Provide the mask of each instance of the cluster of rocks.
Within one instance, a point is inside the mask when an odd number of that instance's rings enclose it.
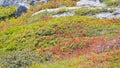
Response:
[[[112,12],[107,11],[109,12],[103,12],[93,15],[94,16],[98,18],[120,18],[120,8],[116,8],[116,10]]]
[[[15,16],[19,16],[23,13],[27,12],[27,9],[29,9],[29,6],[32,5],[33,5],[39,2],[47,2],[47,0],[0,0],[0,6],[5,6],[3,7],[10,6],[16,6],[17,8],[15,14]]]
[[[81,0],[77,2],[77,6],[79,7],[84,6],[89,6],[90,8],[93,7],[99,8],[106,7],[108,5],[101,3],[104,1],[102,0]],[[115,7],[115,11],[111,12],[110,12],[108,7],[108,11],[102,11],[99,13],[94,15],[90,15],[98,18],[120,18],[120,7]]]
[[[23,13],[27,12],[27,9],[29,9],[29,6],[32,5],[33,5],[40,2],[46,2],[49,0],[0,0],[0,6],[16,6],[17,7],[15,15],[18,16],[19,16]],[[78,9],[83,6],[88,6],[90,8],[98,8],[102,10],[101,8],[108,6],[102,2],[104,1],[102,0],[81,0],[77,2],[76,5],[77,6],[71,7],[65,7],[66,10],[73,9],[75,10]],[[99,13],[92,15],[89,16],[93,16],[97,18],[120,18],[120,7],[115,7],[115,11],[111,12],[109,10],[107,11],[102,11]],[[51,14],[49,13],[62,9],[60,8],[55,8],[53,9],[41,10],[37,12],[32,15],[33,16],[40,13],[48,11],[47,12],[47,14]],[[61,13],[53,15],[53,17],[68,16],[72,16],[76,13],[72,12],[65,12]]]
[[[83,6],[86,6],[90,8],[97,8],[101,9],[101,12],[93,15],[89,14],[87,15],[93,16],[97,18],[119,18],[120,16],[120,8],[118,7],[113,8],[115,9],[112,13],[109,9],[111,8],[107,8],[107,11],[102,11],[103,9],[101,8],[105,8],[108,6],[102,2],[104,1],[102,0],[81,0],[77,2],[75,7],[64,7],[64,9],[69,10],[71,9],[74,10],[78,9]],[[33,17],[35,15],[46,11],[48,15],[49,14],[52,12],[60,10],[62,8],[55,8],[53,9],[41,10],[37,12],[32,15]],[[73,12],[64,12],[62,13],[61,13],[53,15],[53,17],[57,17],[66,16],[72,16],[76,14]]]
[[[0,0],[0,6],[18,6],[20,2],[21,3],[30,4],[30,5],[40,2],[47,2],[49,0]]]
[[[90,8],[99,8],[99,9],[104,10],[100,8],[103,8],[108,6],[107,5],[103,3],[102,4],[103,0],[81,0],[77,2],[76,5],[77,7],[88,6]],[[120,7],[119,6],[114,8],[115,10],[112,12],[111,13],[108,7],[107,9],[107,11],[101,11],[100,13],[93,15],[89,15],[92,16],[93,16],[97,18],[120,18]]]

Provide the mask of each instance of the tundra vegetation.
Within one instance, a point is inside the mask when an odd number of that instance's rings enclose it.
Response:
[[[22,14],[22,16],[18,17],[11,16],[15,11],[16,8],[12,6],[6,7],[0,7],[0,67],[3,68],[55,68],[120,68],[120,18],[105,18],[101,19],[89,16],[86,16],[86,14],[93,14],[98,13],[102,10],[98,9],[88,9],[87,7],[83,7],[79,9],[75,10],[74,9],[75,14],[74,16],[58,17],[52,17],[51,15],[47,15],[46,13],[47,12],[38,14],[39,15],[31,16],[34,12],[44,9],[60,7],[64,5],[65,6],[74,6],[75,4],[78,0],[52,0],[52,1],[42,4],[44,3],[39,3],[39,5],[37,5],[31,6],[27,13]],[[108,4],[110,6],[117,6],[119,2],[119,0],[104,0],[104,3]],[[68,11],[70,12],[74,10],[69,10],[61,9],[61,10],[51,13],[52,14],[62,13]],[[113,10],[115,9],[111,9],[111,13]]]

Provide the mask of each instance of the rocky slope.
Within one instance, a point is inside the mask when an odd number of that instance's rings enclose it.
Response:
[[[47,2],[47,0],[0,0],[0,6],[5,6],[3,7],[10,6],[16,6],[17,8],[15,14],[15,16],[19,16],[23,13],[27,12],[27,9],[29,9],[30,5],[34,5],[36,3],[43,2]]]
[[[71,10],[69,9],[73,10],[71,11],[79,9],[80,7],[85,6],[89,7],[89,9],[100,9],[101,12],[93,15],[91,14],[86,14],[92,16],[99,18],[119,18],[120,16],[120,10],[119,6],[110,8],[110,7],[106,5],[108,4],[104,4],[103,1],[99,0],[81,0],[77,2],[76,5],[77,6],[71,7],[62,7],[66,10]],[[47,14],[50,14],[51,13],[59,10],[63,8],[56,8],[54,9],[40,10],[40,11],[33,14],[33,16],[40,13],[47,12]],[[66,16],[72,16],[76,13],[72,12],[68,12],[70,11],[66,12],[64,14],[64,12],[60,14],[53,15],[53,17]],[[111,10],[114,9],[111,13],[110,9]],[[106,10],[103,9],[106,8]]]
[[[86,6],[90,8],[91,9],[95,8],[96,9],[100,9],[101,12],[97,13],[93,15],[94,14],[86,14],[89,16],[93,16],[99,18],[119,18],[120,16],[120,11],[119,13],[120,10],[119,5],[114,7],[112,7],[106,6],[108,5],[104,3],[104,0],[81,0],[77,2],[76,1],[76,6],[72,7],[67,7],[63,8],[66,10],[70,10],[71,9],[76,10],[83,6]],[[14,0],[16,1],[12,0],[8,0],[10,1],[5,0],[1,0],[0,3],[0,5],[5,6],[17,6],[16,12],[15,15],[18,16],[19,16],[23,13],[27,12],[27,8],[28,10],[30,5],[34,5],[36,3],[41,2],[41,1],[46,3],[48,1],[46,0]],[[58,7],[58,8],[53,9],[41,10],[37,12],[32,15],[33,16],[40,13],[47,12],[46,14],[50,14],[56,11],[60,10],[61,8]],[[54,13],[53,17],[66,16],[71,16],[75,15],[75,12],[64,12],[66,13],[57,14],[55,15]],[[112,13],[110,10],[112,10],[113,9]],[[106,10],[104,10],[105,7]]]

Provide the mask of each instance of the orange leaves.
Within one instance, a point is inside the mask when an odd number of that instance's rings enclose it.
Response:
[[[60,44],[55,46],[55,47],[52,48],[52,51],[57,53],[57,52],[61,53],[59,52],[64,52],[65,55],[65,53],[68,54],[68,53],[75,54],[79,54],[77,55],[82,54],[88,52],[90,52],[95,50],[97,49],[95,49],[98,44],[101,44],[105,42],[104,40],[106,39],[100,38],[94,38],[96,37],[88,39],[83,37],[75,37],[77,38],[73,38],[65,42],[61,43]],[[101,40],[102,40],[102,41],[101,42]]]

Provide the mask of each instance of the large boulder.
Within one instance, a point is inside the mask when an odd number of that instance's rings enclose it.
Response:
[[[102,3],[101,4],[102,0],[81,0],[79,1],[75,4],[79,7],[84,6],[97,7],[105,7],[106,5]]]
[[[100,13],[93,15],[97,18],[114,18],[115,17],[112,13],[108,12],[104,12]]]
[[[19,17],[19,15],[20,17],[22,13],[26,13],[28,8],[29,8],[29,4],[23,3],[19,3],[16,11],[15,16]]]

